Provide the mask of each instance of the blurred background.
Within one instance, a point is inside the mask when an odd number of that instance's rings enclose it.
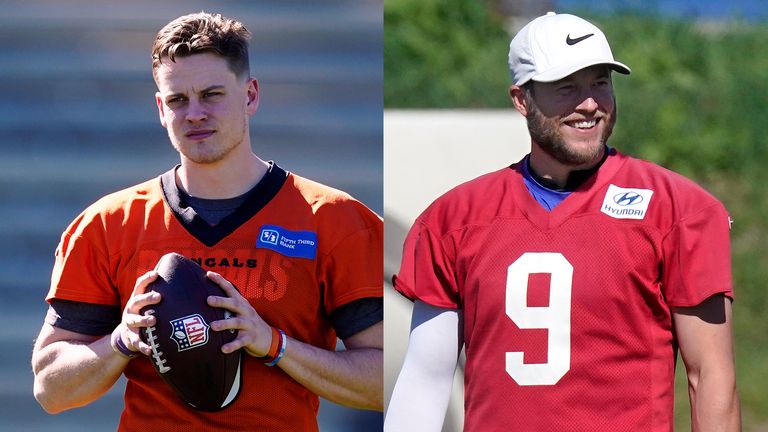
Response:
[[[530,144],[523,118],[513,111],[506,93],[510,82],[507,60],[509,39],[526,23],[550,10],[580,15],[601,27],[607,35],[616,58],[632,67],[632,75],[614,79],[619,119],[610,143],[623,152],[652,161],[690,177],[717,196],[726,205],[735,221],[731,235],[735,293],[734,314],[737,373],[745,431],[768,431],[768,330],[766,282],[768,278],[768,169],[768,136],[765,132],[768,97],[768,3],[761,1],[669,0],[621,1],[599,0],[385,0],[384,5],[384,102],[385,220],[385,281],[398,270],[403,239],[414,218],[438,195],[462,181],[517,161]],[[389,396],[407,344],[411,305],[386,285],[385,401]],[[676,387],[676,430],[690,430],[689,407],[683,366],[679,366]],[[460,431],[463,417],[460,366],[444,431]]]
[[[150,48],[155,34],[165,23],[181,15],[204,10],[240,19],[253,34],[250,51],[252,73],[260,80],[260,111],[251,119],[251,137],[255,152],[263,158],[275,160],[285,169],[349,192],[382,215],[382,0],[188,1],[4,0],[0,22],[0,199],[0,316],[4,317],[0,332],[0,431],[36,431],[115,430],[122,407],[123,382],[99,400],[86,407],[50,417],[37,404],[32,395],[31,349],[44,317],[54,251],[62,231],[77,214],[101,196],[158,175],[179,162],[159,121],[153,95],[156,90],[151,74]],[[321,431],[353,431],[381,429],[381,413],[350,410],[322,401],[319,417]]]

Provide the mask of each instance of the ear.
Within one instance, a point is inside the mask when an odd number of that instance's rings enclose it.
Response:
[[[258,81],[254,78],[249,78],[248,82],[247,95],[247,100],[246,109],[249,116],[255,114],[258,108],[259,104],[259,94]]]
[[[521,113],[523,116],[527,116],[528,112],[528,106],[527,100],[525,96],[525,91],[522,87],[515,85],[511,85],[509,89],[509,94],[512,102],[517,111]]]
[[[156,102],[158,109],[158,113],[160,118],[160,122],[163,127],[167,129],[167,124],[164,117],[164,113],[165,109],[160,92],[156,92],[155,96],[156,98]]]

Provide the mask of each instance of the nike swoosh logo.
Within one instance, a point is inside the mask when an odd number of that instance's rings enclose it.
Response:
[[[594,32],[583,36],[572,39],[569,34],[567,35],[566,42],[569,45],[574,45],[592,36],[594,36]]]

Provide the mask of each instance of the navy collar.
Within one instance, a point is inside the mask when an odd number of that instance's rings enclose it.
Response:
[[[242,205],[225,217],[217,225],[212,226],[199,216],[191,206],[186,198],[188,195],[179,190],[175,178],[175,173],[179,165],[160,176],[161,185],[164,197],[177,220],[190,234],[208,247],[213,246],[236,230],[260,211],[278,192],[286,181],[288,173],[271,161],[267,172],[257,185],[245,194],[245,199]]]

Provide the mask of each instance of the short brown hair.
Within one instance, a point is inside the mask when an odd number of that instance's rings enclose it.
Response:
[[[152,49],[152,70],[155,77],[163,58],[168,57],[172,62],[177,57],[184,57],[207,52],[218,54],[226,60],[229,68],[237,77],[249,76],[249,67],[248,44],[251,34],[241,22],[224,17],[219,14],[200,12],[179,17],[166,25],[157,33]]]

